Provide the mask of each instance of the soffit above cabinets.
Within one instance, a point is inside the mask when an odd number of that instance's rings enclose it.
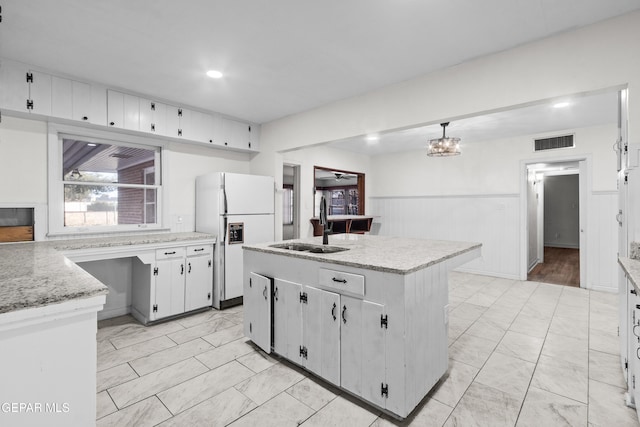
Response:
[[[45,71],[76,77],[135,93],[142,93],[257,123],[263,123],[419,76],[440,69],[639,9],[639,0],[598,0],[530,1],[496,0],[485,2],[470,0],[391,1],[387,0],[331,0],[319,2],[302,2],[298,0],[258,1],[225,1],[193,0],[186,2],[159,0],[140,2],[125,0],[100,1],[94,0],[9,0],[2,3],[2,24],[0,28],[0,56],[40,67]],[[218,69],[224,73],[223,79],[212,80],[204,74],[208,69]]]

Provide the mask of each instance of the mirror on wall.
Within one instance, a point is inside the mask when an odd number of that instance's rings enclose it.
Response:
[[[324,194],[327,204],[328,215],[364,215],[364,186],[365,174],[357,172],[341,170],[327,167],[314,166],[314,217],[318,217],[321,198]]]

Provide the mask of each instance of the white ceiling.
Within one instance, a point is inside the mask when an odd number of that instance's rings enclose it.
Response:
[[[4,0],[2,4],[2,22],[0,26],[0,56],[43,68],[151,96],[260,123],[266,122],[401,81],[485,55],[625,13],[640,8],[640,0],[484,0],[347,0],[302,1],[297,0],[248,1],[192,0],[179,2],[166,0]],[[219,69],[226,76],[215,81],[205,76],[207,69]]]
[[[464,154],[464,145],[488,141],[530,135],[550,134],[578,128],[608,124],[616,124],[618,119],[618,96],[617,91],[604,92],[578,95],[527,106],[456,120],[452,120],[446,129],[446,136],[461,138],[460,147]],[[369,155],[381,155],[395,152],[417,150],[426,150],[429,140],[442,137],[442,128],[440,123],[390,132],[379,135],[360,136],[328,143],[332,147]],[[569,104],[563,108],[553,108],[561,101]],[[367,137],[376,137],[372,142]]]

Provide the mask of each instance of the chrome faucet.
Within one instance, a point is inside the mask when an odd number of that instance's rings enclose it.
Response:
[[[327,213],[326,200],[324,196],[321,196],[320,204],[319,223],[323,228],[323,244],[326,245],[328,244],[328,237],[329,229],[328,224]]]

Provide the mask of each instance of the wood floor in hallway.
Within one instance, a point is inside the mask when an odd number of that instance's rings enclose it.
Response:
[[[535,281],[545,283],[557,284],[576,287],[580,287],[580,262],[579,249],[548,247],[544,246],[544,262],[537,265],[532,269],[528,276],[528,281]]]

